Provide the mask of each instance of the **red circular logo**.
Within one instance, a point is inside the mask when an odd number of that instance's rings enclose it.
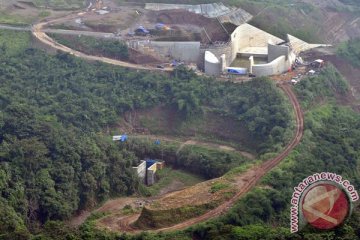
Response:
[[[349,213],[350,209],[350,204],[348,199],[345,193],[340,189],[334,185],[330,184],[319,184],[309,189],[302,201],[302,211],[305,218],[313,227],[320,229],[331,229],[337,226],[343,222]]]

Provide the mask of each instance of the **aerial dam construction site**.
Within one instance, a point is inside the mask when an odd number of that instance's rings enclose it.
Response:
[[[137,5],[124,5],[118,9],[101,5],[96,8],[88,7],[86,11],[75,12],[65,17],[45,20],[32,26],[31,31],[36,40],[45,46],[91,61],[98,61],[139,70],[172,71],[182,64],[200,74],[220,78],[230,78],[234,76],[243,80],[250,80],[255,77],[269,76],[278,81],[278,85],[289,99],[295,116],[295,125],[293,138],[278,155],[248,168],[245,172],[227,177],[215,178],[178,191],[168,193],[156,198],[134,198],[124,199],[117,203],[111,202],[95,211],[115,211],[128,205],[140,210],[123,215],[118,213],[103,218],[98,221],[98,227],[109,230],[136,233],[146,230],[157,231],[166,231],[179,230],[221,215],[226,211],[242,196],[255,186],[262,177],[281,162],[301,140],[303,135],[304,121],[300,105],[289,83],[296,84],[298,77],[296,68],[302,69],[300,75],[306,75],[310,64],[303,61],[299,54],[305,51],[315,48],[326,46],[321,44],[310,44],[291,35],[287,35],[287,39],[281,39],[247,23],[253,17],[241,8],[231,8],[221,4],[184,5],[148,3],[141,8]],[[83,53],[59,43],[48,34],[82,34],[102,38],[112,38],[124,41],[136,57],[131,62]],[[58,25],[75,21],[79,26],[87,16],[104,16],[120,10],[137,15],[136,21],[117,32],[109,33],[72,30],[61,31],[54,28]],[[144,183],[155,184],[157,164],[148,165],[148,159],[133,167]],[[199,208],[184,219],[184,208]],[[212,191],[213,185],[230,186],[218,191]],[[317,66],[311,64],[311,68],[322,68],[322,59]],[[174,141],[157,135],[156,140]],[[231,151],[231,147],[221,146]]]
[[[88,12],[81,12],[62,18],[42,22],[34,26],[34,34],[54,33],[87,35],[89,32],[82,30],[81,26],[87,17],[104,17],[121,12],[124,17],[131,14],[137,14],[136,20],[126,28],[119,29],[116,33],[96,33],[92,36],[118,39],[125,42],[129,47],[132,61],[128,63],[122,63],[124,66],[145,69],[169,70],[179,65],[185,65],[190,68],[210,76],[225,76],[233,75],[246,78],[250,76],[266,76],[277,75],[289,71],[297,64],[303,63],[299,53],[315,48],[328,45],[320,44],[310,44],[289,34],[286,39],[281,39],[247,23],[253,16],[241,8],[228,7],[221,3],[193,5],[148,3],[144,5],[124,5],[118,9],[105,6],[99,10],[88,8]],[[82,31],[66,30],[60,32],[52,27],[61,24],[63,25],[75,20],[79,26],[74,27],[72,22],[71,27]],[[49,36],[38,39],[47,44],[54,44]],[[80,54],[72,50],[72,54]],[[57,44],[58,50],[61,45]]]

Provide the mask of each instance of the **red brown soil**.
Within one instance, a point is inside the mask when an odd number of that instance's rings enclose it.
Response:
[[[131,63],[140,64],[153,64],[160,63],[160,60],[159,60],[154,57],[153,56],[144,54],[134,49],[130,48],[129,49],[129,60]]]
[[[217,19],[207,18],[201,15],[189,12],[185,10],[162,10],[164,11],[150,12],[148,15],[149,20],[155,22],[161,22],[165,24],[172,25],[172,24],[191,25],[206,29],[205,30],[210,37],[211,41],[214,42],[218,41],[225,42],[229,40],[229,36],[222,27]],[[209,39],[207,38],[205,34],[202,34],[202,43],[209,43]]]

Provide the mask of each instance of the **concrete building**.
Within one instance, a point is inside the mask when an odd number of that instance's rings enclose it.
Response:
[[[324,46],[320,44],[310,44],[295,37],[290,35],[284,40],[275,36],[247,23],[252,17],[249,13],[239,8],[228,7],[221,3],[217,3],[193,5],[153,3],[146,3],[145,9],[152,11],[158,11],[161,18],[169,24],[183,24],[187,26],[195,26],[190,29],[200,35],[200,39],[194,38],[188,41],[149,41],[141,48],[158,53],[160,58],[163,59],[169,58],[179,60],[189,64],[194,63],[209,76],[218,76],[225,73],[232,74],[245,74],[250,73],[257,76],[264,76],[280,74],[290,69],[295,62],[297,56],[301,52],[317,47]],[[234,59],[241,58],[246,59],[246,66],[238,66],[234,65]],[[133,45],[139,49],[141,44]],[[167,13],[163,11],[172,11]]]
[[[141,162],[137,167],[133,167],[133,169],[139,178],[141,182],[145,183],[147,185],[153,185],[156,181],[156,172],[159,170],[163,169],[165,165],[165,163],[161,161],[152,160],[148,159],[150,160],[141,160]]]

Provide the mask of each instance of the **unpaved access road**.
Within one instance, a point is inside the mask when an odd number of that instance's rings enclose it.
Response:
[[[129,68],[141,70],[162,71],[168,72],[173,70],[173,68],[164,68],[160,69],[155,67],[149,66],[140,65],[118,60],[113,59],[109,58],[90,55],[75,50],[58,43],[53,39],[46,34],[43,29],[49,24],[58,22],[59,21],[67,19],[73,19],[77,17],[79,13],[73,13],[68,16],[51,20],[45,22],[41,22],[34,25],[31,30],[34,37],[44,44],[56,50],[62,51],[83,59],[91,61],[98,61],[110,64],[124,67]],[[81,34],[81,31],[78,32]]]
[[[236,177],[236,181],[238,185],[238,192],[233,197],[216,208],[202,215],[172,226],[151,231],[153,232],[162,232],[180,230],[184,229],[198,223],[200,223],[219,216],[224,213],[234,205],[236,201],[240,199],[242,196],[253,188],[261,178],[279,164],[284,158],[288,156],[293,149],[299,144],[302,138],[304,129],[304,121],[303,114],[298,101],[289,84],[279,84],[279,86],[285,93],[288,97],[294,110],[296,121],[296,130],[293,138],[283,151],[275,157],[266,161],[260,165],[255,167]],[[132,216],[126,217],[118,221],[118,228],[115,230],[133,233],[143,232],[139,229],[135,229],[130,225],[141,215]]]
[[[254,187],[263,176],[276,166],[300,143],[303,135],[304,123],[303,114],[301,110],[300,105],[296,97],[291,88],[288,84],[280,84],[279,86],[286,94],[291,102],[295,113],[296,121],[296,130],[293,138],[290,142],[280,154],[258,166],[255,167],[236,177],[238,184],[238,192],[233,197],[216,208],[202,215],[172,226],[155,230],[156,232],[163,231],[171,231],[184,229],[193,225],[210,219],[218,216],[222,214],[232,207],[237,200]],[[50,21],[36,24],[32,29],[32,33],[38,40],[55,49],[66,52],[86,60],[99,61],[115,65],[131,68],[145,70],[160,70],[156,68],[138,65],[125,62],[102,57],[93,56],[82,53],[67,47],[56,42],[42,31],[43,27],[52,22],[54,22],[60,19]],[[132,228],[130,224],[137,219],[139,215],[137,214],[124,218],[118,222],[119,231],[133,232],[140,232],[141,230]],[[165,69],[166,71],[170,71],[170,69]],[[67,16],[71,18],[72,16]]]

